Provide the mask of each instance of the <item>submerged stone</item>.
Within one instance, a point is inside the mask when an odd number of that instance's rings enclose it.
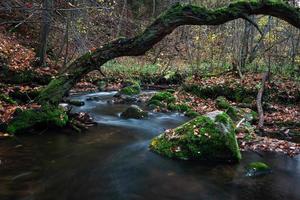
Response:
[[[148,116],[148,113],[144,111],[139,107],[135,105],[133,105],[131,106],[124,111],[121,115],[122,118],[126,118],[127,119],[131,118],[138,119],[142,119]]]
[[[129,104],[136,103],[138,101],[138,97],[137,96],[127,95],[122,94],[118,93],[117,93],[112,100],[112,103],[117,104]]]
[[[270,167],[266,164],[262,162],[252,162],[254,163],[250,163],[247,167],[246,165],[246,176],[250,177],[254,177],[266,175],[271,173],[272,171]]]
[[[209,116],[200,116],[172,130],[168,130],[151,141],[150,149],[164,156],[171,158],[177,158],[187,160],[195,160],[219,162],[236,162],[240,160],[241,156],[235,133],[233,122],[227,114],[219,111]]]
[[[76,100],[68,100],[67,102],[71,105],[81,107],[79,106],[84,106],[85,105],[84,101]]]

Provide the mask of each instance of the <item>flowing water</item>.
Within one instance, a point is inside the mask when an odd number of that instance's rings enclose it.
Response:
[[[21,199],[28,200],[32,199],[41,200],[101,200],[122,199],[143,200],[166,199],[179,200],[200,199],[265,200],[300,199],[299,191],[300,187],[300,157],[292,158],[276,154],[266,154],[262,157],[254,153],[243,153],[243,160],[237,165],[214,165],[202,163],[166,159],[148,150],[149,140],[166,129],[175,127],[189,119],[176,113],[152,113],[146,120],[124,120],[119,117],[120,112],[126,109],[129,105],[112,105],[106,102],[111,99],[114,93],[98,93],[74,97],[74,99],[85,100],[85,106],[75,109],[75,111],[84,111],[90,113],[99,124],[83,134],[71,133],[65,130],[44,132],[38,135],[20,136],[13,140],[0,141],[0,200],[7,200]],[[264,177],[250,178],[244,176],[244,166],[253,161],[264,161],[272,167],[273,173]],[[89,96],[97,96],[99,101],[86,101]]]

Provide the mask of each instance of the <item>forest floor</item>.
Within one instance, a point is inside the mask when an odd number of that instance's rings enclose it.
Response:
[[[254,132],[249,135],[240,130],[237,134],[241,149],[247,151],[253,151],[258,152],[262,151],[281,152],[291,156],[296,155],[300,153],[300,109],[299,102],[300,86],[298,82],[273,76],[267,84],[266,90],[274,91],[268,94],[268,101],[264,102],[267,108],[265,111],[265,121],[264,134],[262,135]],[[20,73],[32,70],[41,76],[47,76],[56,77],[58,69],[55,65],[55,61],[48,59],[49,66],[45,68],[39,68],[33,67],[35,56],[34,49],[26,47],[26,42],[20,42],[20,36],[13,34],[8,36],[0,32],[0,72],[4,67],[1,62],[5,63],[11,72]],[[0,80],[0,131],[2,126],[14,118],[15,112],[19,109],[23,110],[39,108],[40,106],[33,102],[34,98],[45,85],[29,81],[25,83],[8,83]],[[242,86],[244,90],[257,90],[261,81],[261,74],[248,73],[242,80],[230,73],[218,76],[206,77],[190,77],[182,83],[185,84],[196,85],[207,88],[212,88],[221,86],[237,90]],[[206,97],[202,97],[185,91],[177,85],[174,85],[176,100],[178,104],[183,102],[188,104],[193,110],[201,114],[217,110],[214,95],[219,96],[223,96],[216,94]],[[78,83],[71,93],[88,92],[95,92],[99,91],[99,87],[85,78],[83,82]],[[119,79],[112,82],[107,82],[102,90],[118,90],[123,87],[126,80]],[[252,100],[247,102],[247,106],[255,109],[256,105],[255,100],[256,96],[252,95]],[[0,134],[0,139],[9,137],[11,136],[3,131]],[[229,103],[234,106],[240,106],[240,102],[233,100]],[[169,85],[160,85],[155,88],[169,87]],[[256,124],[254,124],[254,129],[256,128]]]

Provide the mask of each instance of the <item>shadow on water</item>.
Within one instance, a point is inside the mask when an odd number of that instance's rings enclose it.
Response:
[[[277,154],[264,154],[264,158],[252,153],[244,153],[242,163],[235,165],[213,165],[194,162],[169,160],[149,151],[148,146],[150,139],[164,130],[175,127],[189,119],[176,113],[152,113],[148,119],[142,120],[128,120],[120,119],[119,114],[129,105],[108,105],[107,100],[111,99],[114,93],[98,93],[93,95],[99,97],[97,101],[86,101],[90,95],[85,95],[74,97],[76,99],[84,100],[85,106],[77,108],[73,111],[85,111],[90,113],[99,124],[89,130],[87,134],[56,134],[52,132],[46,134],[27,137],[23,136],[18,138],[14,141],[1,141],[0,146],[0,200],[18,199],[67,200],[132,199],[176,199],[229,199],[236,200],[241,199],[250,200],[285,199],[294,200],[299,199],[298,190],[300,183],[300,157],[292,158]],[[249,178],[244,176],[244,166],[253,161],[263,161],[269,164],[273,169],[274,173],[264,177],[256,178]]]

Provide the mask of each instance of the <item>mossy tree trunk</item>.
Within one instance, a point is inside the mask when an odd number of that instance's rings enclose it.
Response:
[[[141,34],[133,38],[127,39],[119,39],[100,47],[92,52],[88,52],[79,58],[67,67],[61,71],[60,75],[56,79],[52,80],[46,88],[35,101],[41,104],[52,104],[57,105],[73,86],[86,74],[93,70],[99,69],[103,64],[112,59],[124,56],[137,56],[142,55],[176,28],[182,25],[219,25],[240,18],[248,19],[248,15],[258,15],[260,14],[273,16],[286,21],[295,27],[300,28],[300,13],[299,9],[288,5],[281,0],[252,0],[250,1],[239,1],[229,4],[228,6],[212,10],[204,7],[200,7],[189,5],[176,4],[160,16]]]

